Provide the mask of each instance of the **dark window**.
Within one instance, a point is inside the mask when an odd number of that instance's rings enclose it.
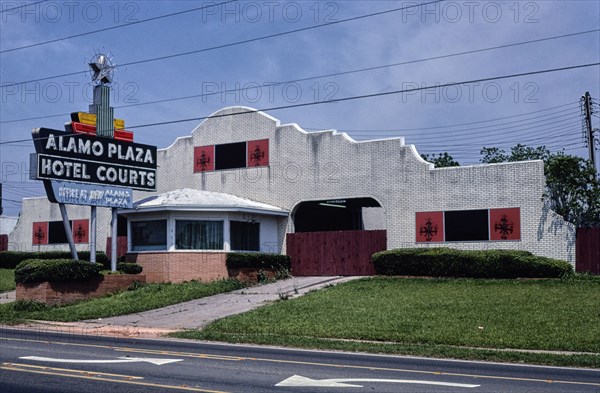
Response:
[[[53,221],[48,223],[48,244],[61,244],[68,243],[67,236],[64,227],[63,221]],[[69,223],[70,227],[72,225],[71,220]]]
[[[117,235],[118,237],[123,236],[127,236],[127,218],[123,216],[117,216]]]
[[[140,251],[163,250],[167,249],[167,220],[155,220],[153,221],[147,221],[131,222],[132,244],[132,251]]]
[[[447,211],[444,214],[445,241],[489,241],[488,209],[484,210]]]
[[[176,220],[176,248],[187,250],[222,250],[224,242],[223,225],[223,221],[198,221]]]
[[[246,142],[239,142],[237,143],[233,143],[217,145],[215,147],[215,169],[218,170],[226,169],[245,168],[247,163],[246,158]]]
[[[230,224],[231,249],[238,251],[260,251],[260,238],[259,240],[260,227],[259,223],[235,221],[231,221]]]

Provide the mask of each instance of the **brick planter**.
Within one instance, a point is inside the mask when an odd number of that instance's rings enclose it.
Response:
[[[230,277],[242,282],[246,282],[255,283],[259,282],[259,272],[261,271],[265,278],[270,280],[275,279],[276,271],[272,269],[241,268],[228,268],[228,273]]]
[[[45,282],[33,284],[17,284],[16,291],[16,300],[30,300],[44,303],[50,305],[61,305],[103,296],[126,289],[135,281],[142,283],[146,283],[146,278],[144,274],[129,275],[128,273],[121,275],[107,275],[99,279],[80,282]]]
[[[147,278],[147,282],[164,282],[179,283],[187,281],[196,280],[207,282],[227,278],[228,274],[226,266],[226,260],[227,254],[221,251],[217,252],[204,252],[182,251],[168,252],[159,251],[153,252],[128,253],[126,256],[126,261],[136,263],[143,267],[143,272]]]

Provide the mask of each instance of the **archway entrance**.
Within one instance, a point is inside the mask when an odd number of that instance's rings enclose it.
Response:
[[[287,234],[286,241],[287,254],[292,258],[292,274],[299,276],[330,275],[371,275],[375,274],[370,258],[373,253],[386,249],[387,244],[384,211],[380,204],[374,198],[339,198],[334,199],[300,202],[291,214],[296,232]]]

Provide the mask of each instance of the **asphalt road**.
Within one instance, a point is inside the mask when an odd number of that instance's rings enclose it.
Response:
[[[0,389],[1,393],[32,392],[46,393],[117,392],[222,392],[231,393],[304,392],[340,393],[345,392],[465,392],[532,393],[539,392],[600,393],[600,370],[544,367],[359,354],[298,350],[264,347],[202,343],[178,340],[153,340],[98,337],[7,329],[0,328]]]

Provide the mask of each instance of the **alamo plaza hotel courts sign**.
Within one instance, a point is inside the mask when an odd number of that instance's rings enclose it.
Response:
[[[44,128],[34,130],[34,138],[36,146],[37,158],[36,166],[38,179],[85,183],[128,188],[151,191],[155,190],[156,154],[156,147],[78,134],[72,134]],[[109,207],[129,207],[118,204]]]
[[[116,208],[132,208],[132,190],[156,191],[157,147],[133,142],[133,133],[124,129],[124,120],[114,119],[113,109],[110,105],[110,85],[114,67],[107,55],[96,54],[89,65],[92,69],[94,86],[94,98],[88,113],[78,112],[71,114],[71,122],[65,124],[66,131],[43,128],[33,129],[32,134],[36,152],[31,158],[32,178],[43,181],[49,201],[59,204],[64,225],[73,258],[78,259],[64,204],[91,205],[90,239],[90,258],[95,262],[95,225],[96,207],[109,207],[113,209],[113,250],[116,250]],[[116,253],[113,252],[113,271],[116,267]]]

